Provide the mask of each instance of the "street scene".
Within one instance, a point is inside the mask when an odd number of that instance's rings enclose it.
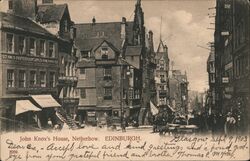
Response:
[[[161,0],[157,1],[141,0],[110,1],[92,0],[0,0],[0,125],[1,133],[10,132],[42,131],[59,132],[71,130],[82,132],[91,130],[99,132],[147,133],[151,135],[170,136],[181,134],[214,135],[218,134],[233,135],[249,133],[250,77],[250,0],[175,0]]]

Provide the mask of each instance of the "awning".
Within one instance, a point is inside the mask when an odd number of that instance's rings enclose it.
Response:
[[[61,105],[50,95],[31,95],[31,96],[42,108],[57,107],[61,107]]]
[[[25,112],[32,111],[41,111],[41,109],[37,107],[28,100],[17,100],[16,103],[16,108],[15,115],[17,115]]]

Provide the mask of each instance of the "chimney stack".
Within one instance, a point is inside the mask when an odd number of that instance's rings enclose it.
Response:
[[[121,39],[124,39],[125,41],[126,35],[126,18],[124,17],[122,17],[121,28]]]

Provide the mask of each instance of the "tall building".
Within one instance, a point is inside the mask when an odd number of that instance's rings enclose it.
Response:
[[[249,100],[250,92],[250,83],[249,85],[250,73],[249,65],[250,59],[250,40],[249,26],[250,14],[249,7],[250,5],[248,0],[217,0],[216,7],[215,31],[214,35],[215,39],[215,65],[216,75],[215,84],[216,102],[215,112],[219,112],[225,114],[230,111],[234,114],[237,119],[237,124],[243,131],[248,129],[247,124],[249,121],[249,108],[250,104]]]
[[[40,128],[46,127],[48,119],[49,118],[53,119],[55,115],[54,111],[54,107],[58,107],[60,106],[54,99],[57,95],[58,66],[58,38],[43,28],[38,24],[30,19],[25,17],[26,13],[23,16],[21,11],[16,12],[15,7],[11,9],[13,13],[6,13],[0,12],[0,29],[1,41],[0,50],[1,54],[0,61],[0,107],[1,125],[0,123],[1,130],[12,130],[20,126],[33,125]],[[18,10],[25,10],[26,6],[22,9],[20,5]],[[13,3],[14,7],[17,4]],[[19,14],[17,15],[12,14],[17,13]],[[36,111],[34,113],[30,111]]]
[[[153,43],[152,34],[149,36],[145,34],[144,18],[140,0],[138,0],[135,6],[135,12],[134,21],[126,22],[126,18],[122,18],[121,22],[115,22],[101,23],[93,17],[92,23],[77,24],[75,25],[77,33],[76,40],[76,45],[80,51],[79,61],[77,66],[79,75],[78,86],[80,97],[78,112],[80,117],[84,117],[85,121],[92,120],[101,119],[104,114],[112,118],[121,118],[125,114],[128,119],[134,119],[142,124],[146,118],[147,112],[149,108],[149,103],[151,95],[150,80],[154,80],[153,70],[150,66],[152,62],[151,55],[153,50],[150,45]],[[100,62],[97,58],[96,55],[102,53],[104,55]],[[109,101],[104,100],[105,94],[112,95]],[[108,81],[111,86],[106,90],[106,81]],[[149,42],[150,46],[146,46],[146,41]],[[115,53],[108,62],[112,53]],[[125,97],[120,97],[119,93],[123,95]],[[125,71],[127,74],[123,75]],[[104,75],[111,75],[108,77]]]
[[[155,76],[157,93],[157,105],[165,105],[169,104],[169,62],[168,51],[168,47],[165,45],[164,45],[162,41],[160,41],[156,54],[156,61],[157,67],[155,72]]]
[[[169,79],[169,84],[170,102],[170,106],[172,106],[175,111],[181,114],[186,114],[188,110],[188,89],[188,82],[186,73],[184,74],[182,74],[180,70],[171,70],[171,75]]]
[[[59,41],[58,42],[58,47],[59,75],[57,84],[58,90],[58,100],[67,113],[73,118],[76,114],[79,101],[79,98],[77,98],[77,92],[76,88],[78,79],[76,75],[76,64],[78,59],[77,56],[77,49],[75,43],[76,30],[74,27],[74,23],[71,19],[69,11],[67,4],[54,4],[52,0],[43,0],[39,2],[38,0],[36,21],[43,27],[58,37]]]
[[[207,98],[207,110],[208,110],[207,112],[211,113],[212,109],[215,109],[215,54],[214,47],[212,44],[211,48],[207,62],[207,67],[209,87]]]

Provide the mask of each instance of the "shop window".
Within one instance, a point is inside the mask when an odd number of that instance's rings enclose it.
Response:
[[[42,72],[44,71],[40,72],[40,86],[42,87],[46,87],[46,72]]]
[[[49,86],[51,87],[55,87],[55,73],[54,72],[50,72],[49,79]]]
[[[46,50],[45,52],[46,47],[45,44],[45,40],[40,40],[40,56],[41,56],[45,57],[46,55]]]
[[[13,44],[14,40],[13,41],[14,37],[13,34],[7,34],[7,43],[6,48],[7,46],[7,52],[13,52],[14,50],[13,51],[14,46],[14,42]]]
[[[24,54],[25,50],[25,37],[23,36],[19,36],[18,41],[18,48],[19,54]]]
[[[30,86],[34,86],[36,83],[36,71],[31,71],[30,74]]]
[[[14,87],[14,70],[10,69],[8,69],[7,72],[7,87]]]
[[[49,42],[49,57],[55,57],[55,46],[53,42]]]
[[[26,74],[24,70],[20,70],[19,73],[19,86],[20,88],[24,88],[26,85]]]
[[[112,88],[111,87],[108,87],[104,88],[104,100],[112,100]]]
[[[80,91],[80,96],[82,99],[86,99],[86,89],[85,88],[81,88]]]

